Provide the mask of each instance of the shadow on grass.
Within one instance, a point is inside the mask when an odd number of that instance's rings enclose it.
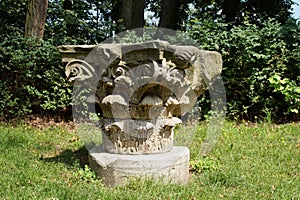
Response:
[[[67,149],[62,152],[58,155],[54,157],[49,157],[45,158],[41,157],[41,161],[42,160],[46,162],[56,162],[63,163],[70,167],[73,167],[79,164],[82,168],[83,167],[88,164],[88,151],[85,147],[81,147],[81,148],[75,151],[71,150],[72,149]]]

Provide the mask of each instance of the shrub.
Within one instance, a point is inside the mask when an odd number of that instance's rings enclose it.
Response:
[[[51,43],[40,40],[21,38],[5,38],[4,42],[0,43],[0,72],[1,76],[0,83],[0,115],[5,118],[20,117],[32,113],[53,112],[65,108],[70,103],[71,89],[67,83],[63,73],[63,68],[60,61],[60,56],[55,46],[51,45]]]
[[[292,49],[287,43],[283,27],[276,21],[271,19],[258,26],[247,22],[247,20],[242,24],[229,29],[225,24],[207,21],[200,22],[195,19],[190,26],[190,35],[204,48],[210,50],[215,50],[221,53],[223,57],[223,79],[226,87],[228,112],[229,116],[236,118],[240,118],[254,120],[259,118],[272,116],[274,120],[289,116],[298,114],[300,106],[300,101],[299,97],[300,93],[300,72],[300,61],[299,56],[294,56],[300,54],[299,43],[294,43]],[[299,31],[289,32],[299,41]],[[203,102],[199,102],[204,107],[208,107]],[[299,26],[293,27],[299,30]],[[289,38],[293,38],[290,34]]]

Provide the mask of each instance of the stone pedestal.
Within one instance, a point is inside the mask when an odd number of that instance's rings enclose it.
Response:
[[[171,182],[175,183],[184,184],[188,182],[189,176],[189,163],[190,153],[188,148],[178,146],[174,146],[170,152],[159,154],[137,155],[129,155],[113,154],[105,152],[98,147],[91,150],[89,154],[89,164],[91,168],[95,171],[98,177],[102,178],[103,182],[108,186],[123,185],[129,180],[136,177],[143,178],[152,178],[161,180],[164,182]]]
[[[74,81],[73,100],[73,116],[75,121],[84,125],[93,123],[101,130],[102,138],[101,148],[89,149],[89,160],[91,168],[102,178],[107,185],[123,184],[132,177],[151,177],[177,183],[187,183],[189,174],[189,150],[184,147],[173,147],[174,127],[181,123],[180,117],[190,111],[197,99],[212,83],[220,75],[222,68],[222,58],[219,53],[201,50],[193,46],[187,46],[173,45],[164,41],[157,40],[141,43],[119,44],[102,44],[97,46],[75,45],[60,46],[59,50],[66,65],[66,74],[70,81]],[[99,144],[83,132],[82,139],[88,144]]]

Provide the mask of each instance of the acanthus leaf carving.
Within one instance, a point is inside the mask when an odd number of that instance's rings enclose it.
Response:
[[[204,51],[192,46],[186,46],[172,45],[163,41],[153,41],[151,42],[132,44],[104,44],[96,47],[96,54],[89,57],[88,61],[74,60],[68,63],[66,67],[66,73],[70,80],[77,80],[82,82],[97,79],[98,83],[95,89],[95,96],[89,96],[88,101],[98,104],[102,112],[103,149],[111,153],[134,154],[142,154],[159,153],[168,151],[172,148],[173,142],[173,128],[182,121],[178,118],[190,110],[200,94],[209,86],[214,76],[220,75],[222,67],[222,62],[220,54],[213,52]]]

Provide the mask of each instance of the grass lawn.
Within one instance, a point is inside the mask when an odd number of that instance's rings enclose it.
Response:
[[[183,186],[174,184],[163,185],[150,180],[146,181],[135,180],[122,187],[108,188],[102,185],[101,181],[96,179],[94,174],[87,165],[86,157],[87,153],[83,145],[77,137],[76,133],[60,127],[45,128],[41,130],[25,125],[12,126],[11,124],[0,124],[0,199],[109,199],[300,199],[300,124],[273,125],[269,124],[253,124],[249,125],[226,122],[222,134],[212,152],[205,159],[197,156],[208,127],[204,123],[192,128],[186,127],[177,129],[178,134],[185,134],[189,136],[188,143],[184,140],[191,150],[191,163],[194,170],[191,175],[189,184]],[[178,137],[177,143],[181,142],[182,137]]]

